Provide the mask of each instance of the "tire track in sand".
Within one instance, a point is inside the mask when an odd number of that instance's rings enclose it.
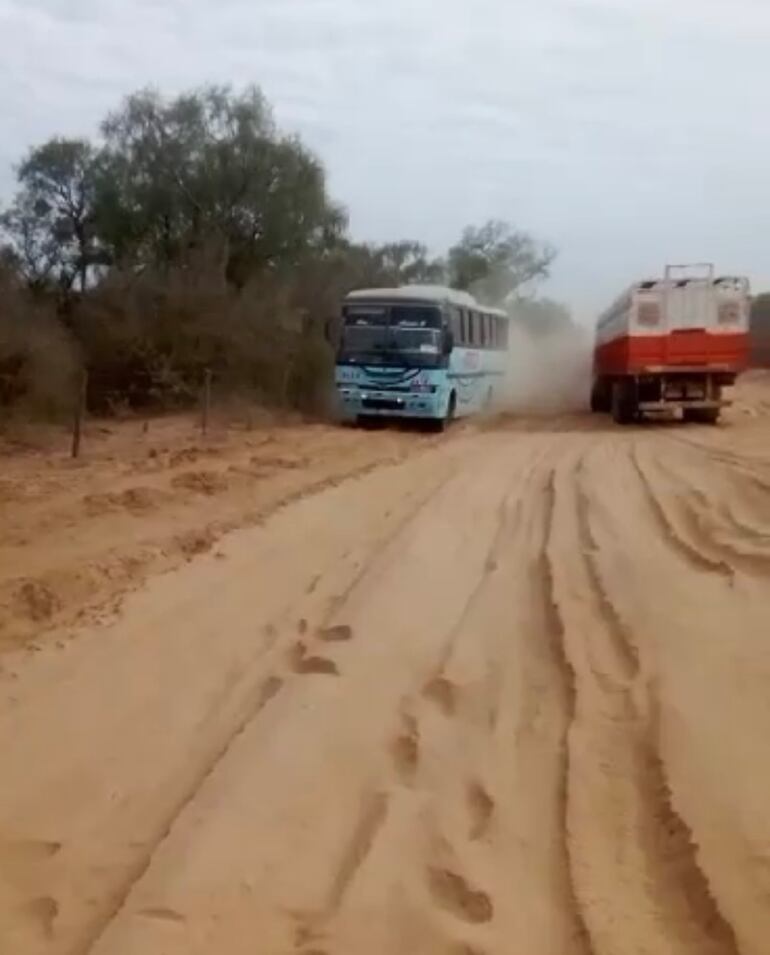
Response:
[[[419,798],[415,791],[421,762],[422,736],[420,725],[420,708],[435,704],[444,715],[451,718],[455,715],[458,688],[441,673],[451,654],[458,634],[479,599],[485,583],[496,571],[503,538],[510,528],[509,506],[512,495],[507,492],[502,494],[497,510],[498,518],[481,564],[479,578],[468,594],[455,622],[447,631],[427,678],[417,682],[417,688],[404,696],[397,709],[398,726],[388,745],[391,779],[379,787],[378,802],[390,803],[395,786],[415,793],[409,798]],[[297,913],[296,947],[306,955],[325,955],[333,948],[334,920],[343,905],[347,891],[368,859],[378,835],[387,822],[387,809],[377,812],[364,812],[333,881],[334,886],[344,885],[344,891],[332,889],[331,897],[334,901],[313,913]],[[444,864],[430,864],[425,867],[424,881],[429,896],[439,908],[470,925],[486,923],[492,919],[494,904],[490,895],[472,884],[449,843],[442,839],[440,853]],[[490,822],[494,804],[481,785],[477,784],[468,793],[471,830],[477,840],[482,838]],[[348,634],[346,625],[321,628],[317,636],[336,642],[336,633]],[[520,513],[518,501],[515,512]]]
[[[489,577],[498,570],[502,548],[506,539],[515,532],[521,521],[523,505],[523,500],[516,488],[503,495],[497,509],[496,529],[489,544],[482,572],[470,594],[462,613],[448,635],[433,671],[423,685],[422,693],[425,699],[432,701],[447,716],[454,715],[458,701],[458,689],[452,680],[446,676],[446,670],[458,639],[471,615],[481,599]],[[511,513],[511,503],[515,498],[515,504]],[[494,716],[489,719],[494,723]]]
[[[123,909],[132,891],[149,869],[156,852],[170,834],[177,820],[192,803],[203,786],[231,750],[238,739],[253,721],[281,691],[284,685],[284,679],[273,675],[265,678],[260,685],[257,692],[245,707],[234,729],[207,760],[200,766],[188,788],[168,807],[162,818],[157,821],[156,829],[140,858],[128,868],[120,885],[114,888],[105,907],[85,930],[88,934],[85,939],[71,948],[72,955],[88,955],[96,945],[110,924]]]
[[[680,435],[664,434],[664,439],[676,445],[698,453],[703,457],[709,467],[717,463],[730,474],[731,479],[738,477],[755,491],[766,494],[770,491],[770,480],[766,480],[765,476],[770,472],[770,462],[755,459],[728,450],[689,439]]]
[[[155,856],[188,806],[192,804],[204,785],[249,726],[281,691],[292,672],[296,676],[312,675],[337,676],[340,672],[335,662],[325,657],[308,657],[305,645],[299,642],[289,649],[286,672],[280,677],[273,674],[262,678],[237,720],[212,754],[205,759],[195,773],[192,781],[159,819],[153,833],[144,841],[141,858],[127,869],[119,885],[115,886],[102,910],[83,929],[83,939],[72,947],[72,955],[87,955],[94,950],[112,923],[125,907],[134,889],[149,870]],[[438,480],[430,482],[427,491],[419,496],[387,531],[371,545],[368,558],[353,575],[343,592],[333,599],[319,626],[318,634],[338,635],[344,625],[334,624],[335,615],[357,587],[367,576],[376,560],[398,537],[413,520],[456,474],[455,467],[442,472]],[[281,632],[276,623],[267,623],[266,628],[268,637],[267,650],[273,650],[280,644]],[[263,646],[254,657],[253,665],[258,665],[267,652]],[[288,619],[291,612],[288,608],[284,616]],[[318,585],[317,580],[311,590],[315,592]]]
[[[585,477],[585,461],[582,457],[576,468],[576,509],[579,540],[586,571],[608,636],[611,655],[615,664],[614,668],[622,682],[629,683],[639,674],[639,654],[629,629],[621,618],[615,605],[604,584],[597,561],[599,549],[590,524],[590,502],[583,485]]]
[[[565,716],[563,732],[559,741],[558,754],[559,771],[557,788],[558,822],[557,838],[565,880],[564,888],[575,927],[574,946],[581,955],[596,955],[581,899],[577,890],[570,832],[570,781],[572,770],[571,760],[570,733],[577,714],[577,677],[567,653],[565,624],[556,598],[553,567],[549,549],[552,541],[556,502],[555,471],[551,469],[543,486],[543,520],[542,543],[537,562],[539,591],[538,596],[545,626],[545,632],[553,663],[555,691],[561,699]]]
[[[562,955],[594,955],[572,883],[567,843],[566,750],[569,716],[565,702],[570,682],[554,659],[553,630],[544,569],[544,526],[550,521],[542,454],[534,465],[518,475],[517,487],[506,495],[507,506],[498,508],[498,530],[491,547],[496,558],[479,582],[479,592],[456,627],[447,656],[415,705],[425,728],[424,747],[432,751],[413,785],[430,802],[421,813],[415,837],[429,840],[427,882],[436,907],[456,917],[455,926],[441,922],[442,951],[501,951],[529,945]],[[512,909],[510,894],[520,879],[533,903],[545,896],[553,910],[552,919],[537,918],[537,927],[524,925]],[[462,887],[464,899],[487,899],[491,908],[489,921],[469,917],[460,904],[437,893],[438,888]],[[532,826],[518,824],[510,810],[521,802],[516,790],[524,781],[542,791],[539,799],[526,799]],[[521,685],[514,673],[522,664],[522,653],[532,654],[531,671],[538,674],[538,686]],[[526,704],[520,701],[519,689],[538,706],[531,734],[519,730],[519,716],[526,718]],[[511,600],[517,608],[511,621],[500,615]]]
[[[414,689],[403,697],[397,709],[397,726],[387,746],[392,780],[385,792],[395,785],[400,807],[412,805],[415,842],[426,839],[431,846],[426,858],[414,861],[427,895],[439,911],[452,915],[458,922],[454,930],[448,930],[447,950],[465,950],[459,936],[474,926],[484,926],[493,920],[495,905],[492,893],[474,879],[474,866],[467,867],[463,845],[451,834],[434,832],[436,813],[425,814],[424,801],[434,784],[429,781],[435,767],[437,714],[449,721],[460,718],[461,688],[443,671],[454,650],[458,637],[484,600],[485,587],[498,571],[504,541],[519,518],[521,507],[519,499],[512,507],[513,493],[507,488],[500,498],[485,555],[480,562],[478,578],[472,586],[455,620],[440,643],[435,661],[424,680],[417,679]],[[469,774],[468,780],[458,779],[459,788],[447,781],[447,790],[459,789],[467,815],[467,827],[464,834],[468,842],[483,842],[492,822],[496,803],[476,774],[465,767]],[[336,913],[328,912],[304,917],[302,935],[307,944],[329,944],[335,930],[332,918]],[[422,777],[424,748],[431,749],[426,776]],[[427,739],[423,733],[423,724],[428,732]],[[448,736],[456,735],[448,728]]]
[[[574,654],[578,695],[575,731],[583,740],[574,769],[584,784],[571,813],[577,840],[572,852],[580,851],[582,876],[577,891],[585,897],[596,891],[589,861],[595,856],[609,861],[602,877],[610,887],[607,874],[617,868],[617,882],[625,886],[626,924],[622,925],[622,904],[594,898],[587,914],[597,955],[618,955],[636,952],[643,943],[661,951],[665,945],[679,955],[739,955],[733,928],[722,916],[706,876],[698,864],[697,849],[686,821],[677,813],[658,740],[657,697],[654,684],[648,685],[646,705],[634,704],[634,685],[620,672],[613,682],[611,671],[600,679],[580,662],[575,637],[589,626],[587,622],[570,634],[566,652]],[[612,594],[602,580],[600,563],[585,566],[595,601],[596,633],[614,647],[621,636],[632,648],[636,642],[628,628],[616,629],[620,618]],[[599,542],[591,527],[592,503],[585,466],[577,470],[574,497],[578,539],[587,535],[598,552]],[[603,806],[637,822],[632,828],[625,825],[620,845],[612,834],[612,816],[606,818],[606,833],[589,817]]]
[[[767,538],[755,530],[739,523],[725,510],[719,508],[719,502],[713,500],[702,490],[697,487],[667,462],[655,461],[655,467],[678,489],[674,499],[674,505],[682,517],[682,521],[693,540],[698,542],[703,549],[711,552],[728,565],[757,576],[767,576],[770,572],[770,552],[747,553],[724,539],[720,532],[718,515],[722,514],[724,519],[741,538],[766,544]]]
[[[683,536],[671,519],[666,509],[662,504],[655,488],[654,483],[639,461],[638,450],[634,446],[630,459],[638,477],[650,510],[663,540],[689,565],[697,571],[703,571],[719,575],[732,584],[734,577],[733,568],[723,560],[715,560],[703,554]]]

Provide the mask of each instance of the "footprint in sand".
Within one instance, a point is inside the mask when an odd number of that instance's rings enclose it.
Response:
[[[346,642],[351,640],[353,636],[353,630],[348,624],[340,624],[320,629],[317,633],[318,638],[322,641],[331,643],[338,642]]]
[[[339,675],[339,670],[335,662],[324,657],[309,655],[306,645],[300,641],[293,646],[290,652],[290,666],[294,673],[302,675]]]
[[[436,676],[429,681],[425,686],[423,692],[425,697],[435,703],[447,717],[455,714],[457,702],[457,686],[443,676]]]
[[[402,716],[402,729],[392,742],[391,751],[395,767],[399,777],[404,784],[412,785],[419,763],[419,728],[416,720],[411,714],[405,713]]]
[[[462,876],[448,869],[432,868],[428,872],[428,884],[434,900],[442,907],[464,921],[476,924],[489,922],[493,918],[494,908],[491,899],[485,892],[472,888]]]
[[[482,785],[478,781],[473,781],[468,785],[467,794],[467,800],[471,821],[469,833],[471,840],[480,840],[485,836],[489,828],[495,809],[495,802]]]

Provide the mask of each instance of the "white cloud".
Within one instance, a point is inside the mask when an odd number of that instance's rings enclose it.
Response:
[[[764,112],[769,77],[770,5],[763,0],[678,0],[541,0],[539,5],[505,0],[192,0],[0,0],[0,105],[4,134],[0,147],[0,193],[12,189],[10,167],[28,146],[53,134],[89,134],[127,92],[150,83],[170,92],[207,82],[259,83],[275,106],[280,124],[300,132],[327,162],[333,192],[349,206],[356,235],[368,238],[421,237],[439,249],[451,242],[465,223],[494,215],[514,221],[554,241],[563,250],[551,291],[573,301],[581,312],[599,305],[638,274],[657,270],[667,258],[715,258],[720,268],[747,271],[759,282],[770,284],[764,237],[770,229],[765,180],[770,150],[770,132]]]

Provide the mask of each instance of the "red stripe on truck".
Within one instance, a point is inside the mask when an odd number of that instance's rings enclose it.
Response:
[[[703,366],[704,370],[712,366],[736,372],[742,371],[748,366],[749,346],[749,337],[747,333],[723,333],[713,334],[701,329],[684,329],[657,336],[645,335],[624,335],[596,346],[594,357],[595,372],[601,375],[619,375],[640,373],[650,368],[675,368],[679,366]]]

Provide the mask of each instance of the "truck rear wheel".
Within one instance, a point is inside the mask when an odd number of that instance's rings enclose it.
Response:
[[[683,420],[687,422],[714,425],[718,423],[720,415],[720,408],[692,408],[683,410]]]
[[[613,419],[616,423],[624,425],[634,421],[637,414],[637,409],[634,389],[631,382],[619,380],[612,383],[611,400],[611,410]]]
[[[601,379],[596,379],[593,383],[590,396],[590,409],[592,413],[605,413],[611,410],[611,401],[606,382]]]

